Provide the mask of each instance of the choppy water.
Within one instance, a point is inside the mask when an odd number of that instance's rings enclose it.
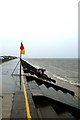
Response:
[[[34,65],[41,67],[47,68],[46,69],[51,76],[52,77],[53,76],[60,79],[64,81],[70,82],[72,84],[80,86],[79,73],[80,72],[78,72],[80,67],[79,66],[78,61],[79,63],[78,59],[26,59],[26,60]]]

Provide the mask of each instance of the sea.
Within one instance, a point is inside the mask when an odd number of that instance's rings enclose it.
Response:
[[[80,87],[80,73],[79,75],[80,68],[79,59],[69,58],[65,59],[67,58],[57,58],[59,59],[53,58],[42,58],[44,59],[40,58],[25,58],[25,60],[26,60],[36,67],[44,68],[46,69],[46,73],[50,75],[50,77],[53,77],[59,79],[63,81],[69,82],[69,83],[74,85],[78,87]]]

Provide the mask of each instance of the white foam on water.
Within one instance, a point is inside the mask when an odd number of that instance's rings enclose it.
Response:
[[[70,81],[70,84],[72,84],[78,87],[80,87],[80,83],[72,81]]]
[[[53,77],[54,77],[60,80],[67,82],[69,82],[69,83],[78,87],[80,87],[80,83],[76,82],[75,81],[66,79],[62,77],[58,76],[54,74]]]
[[[76,82],[75,81],[64,78],[55,74],[50,73],[52,72],[47,71],[46,73],[50,74],[51,75],[55,78],[56,78],[65,82],[67,82],[78,87],[80,87],[80,83]]]
[[[53,77],[54,77],[60,80],[68,82],[70,81],[66,79],[61,77],[54,74],[53,73]]]

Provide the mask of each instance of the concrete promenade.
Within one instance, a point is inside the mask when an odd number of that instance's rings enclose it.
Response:
[[[14,60],[13,60],[0,64],[0,72],[1,70],[0,76],[1,80],[0,78],[0,87],[1,85],[0,90],[0,119],[3,118],[8,118],[6,119],[15,118],[26,118],[26,110],[25,103],[24,92],[22,82],[20,86],[19,66],[19,63],[16,69],[13,74],[16,74],[12,76],[11,75],[19,60],[20,59],[16,59]],[[2,90],[1,88],[2,86]]]

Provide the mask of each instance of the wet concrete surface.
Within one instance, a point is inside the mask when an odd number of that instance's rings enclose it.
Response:
[[[15,67],[18,61],[19,60],[11,60],[13,61],[9,61],[7,62],[2,64],[2,92],[3,94],[10,93],[14,93],[15,89],[15,81],[13,77],[11,75],[13,71],[13,70]],[[18,72],[18,67],[15,72],[19,73]]]
[[[13,76],[11,75],[14,69],[19,61],[19,59],[14,59],[16,60],[9,61],[5,63],[1,64],[0,65],[1,69],[0,78],[1,78],[0,80],[0,84],[2,88],[0,88],[0,119],[3,118],[8,118],[6,119],[13,118],[20,118],[22,116],[24,119],[25,117],[25,107],[24,94],[23,90],[22,85],[20,87],[20,83],[19,70],[20,65],[18,63],[18,65],[13,74]],[[17,75],[14,75],[15,74]]]
[[[2,116],[2,98],[0,96],[0,120],[1,120]]]

